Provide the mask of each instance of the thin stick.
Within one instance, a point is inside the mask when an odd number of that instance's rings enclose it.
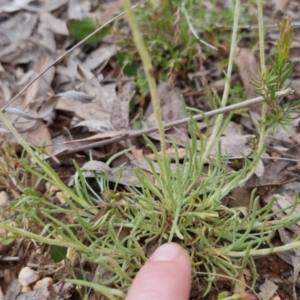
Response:
[[[247,107],[264,101],[264,98],[261,96],[239,103],[224,107],[205,113],[182,119],[168,123],[164,123],[164,128],[167,129],[171,128],[188,123],[192,119],[197,121],[202,120],[204,116],[206,117],[210,117],[230,112],[239,109]],[[69,154],[97,147],[108,145],[112,143],[121,141],[129,138],[133,138],[144,135],[152,133],[157,131],[158,129],[156,126],[151,128],[135,131],[108,139],[103,141],[94,142],[87,145],[80,146],[76,148],[67,150],[66,152],[63,152],[63,154]],[[275,95],[276,98],[285,96],[293,94],[294,91],[290,88],[276,92]]]
[[[71,48],[69,50],[65,52],[55,60],[46,68],[33,79],[24,87],[9,101],[0,109],[3,113],[7,107],[11,105],[14,101],[38,79],[63,58],[73,51],[75,49],[80,46],[84,43],[95,34],[111,23],[119,18],[125,14],[125,10],[123,12],[113,18],[95,30],[90,34]],[[138,3],[132,6],[131,9],[133,9],[146,2],[148,0],[143,0]]]

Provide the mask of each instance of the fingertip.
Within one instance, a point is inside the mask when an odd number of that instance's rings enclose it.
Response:
[[[159,300],[188,300],[191,286],[191,263],[190,258],[186,250],[176,243],[168,243],[161,246],[154,252],[146,263],[138,273],[128,293],[126,300],[148,300],[152,299]]]

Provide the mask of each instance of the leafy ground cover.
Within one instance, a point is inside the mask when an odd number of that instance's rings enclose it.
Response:
[[[149,256],[160,244],[170,241],[178,242],[188,250],[193,262],[193,283],[191,299],[248,299],[251,294],[260,299],[299,299],[299,145],[299,124],[298,25],[299,13],[296,1],[274,1],[261,7],[254,1],[164,1],[147,1],[131,4],[127,1],[25,1],[0,3],[1,61],[1,122],[0,264],[1,291],[4,299],[26,299],[39,296],[54,299],[123,299],[134,276]],[[43,280],[41,288],[33,287],[39,279]],[[257,98],[252,106],[245,99]]]

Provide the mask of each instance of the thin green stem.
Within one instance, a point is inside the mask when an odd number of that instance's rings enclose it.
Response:
[[[230,53],[227,71],[226,77],[226,81],[224,90],[221,103],[224,108],[227,103],[230,90],[230,81],[232,70],[235,52],[237,47],[237,40],[238,26],[240,14],[240,0],[236,0],[235,7],[234,16],[234,22],[233,26],[231,44]],[[218,137],[220,134],[220,130],[223,124],[224,117],[223,113],[217,117],[213,131],[206,146],[206,149],[203,156],[203,162],[208,158],[210,154],[212,149],[218,141]]]
[[[244,179],[239,184],[242,185],[254,174],[257,164],[260,159],[260,157],[263,152],[265,147],[266,133],[266,121],[267,107],[267,103],[263,101],[262,108],[262,113],[260,122],[259,135],[259,139],[257,148],[256,153],[250,167],[250,171]],[[261,74],[262,78],[265,78],[266,74],[265,56],[264,49],[264,38],[263,9],[263,5],[262,0],[257,0],[258,12],[258,18],[259,38],[260,58],[260,62]],[[268,91],[263,87],[266,92]],[[264,84],[264,82],[261,83]]]
[[[259,42],[260,60],[261,70],[262,74],[265,74],[266,70],[265,58],[264,47],[264,33],[263,14],[263,5],[262,0],[257,0],[258,16],[258,24],[259,38]]]
[[[37,241],[44,244],[51,245],[57,245],[68,248],[73,248],[83,253],[89,253],[91,249],[78,241],[78,243],[68,242],[62,239],[56,239],[56,240],[45,237],[42,236],[31,232],[26,230],[20,229],[2,222],[1,224],[0,222],[0,228],[2,228],[8,231],[9,232],[14,233],[20,236],[29,238],[30,239]]]
[[[258,249],[250,250],[248,254],[248,255],[253,257],[254,256],[266,255],[276,253],[278,253],[290,250],[298,249],[300,246],[300,241],[296,241],[298,242],[293,242],[285,245],[272,248],[262,249]],[[227,254],[228,256],[233,257],[243,257],[247,254],[246,251],[242,251],[238,252],[236,251],[229,251]]]
[[[160,137],[161,151],[163,155],[163,159],[165,162],[166,146],[164,126],[162,119],[160,103],[159,97],[158,95],[156,83],[153,74],[153,68],[150,57],[139,29],[133,13],[131,9],[129,0],[122,0],[122,4],[126,12],[128,22],[131,28],[133,37],[134,40],[142,61],[145,72],[148,82],[151,96],[157,125]],[[166,175],[166,169],[165,163],[163,163],[164,167],[163,171]]]

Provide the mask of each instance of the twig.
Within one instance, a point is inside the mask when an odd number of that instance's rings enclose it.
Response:
[[[82,40],[76,44],[71,48],[65,52],[55,60],[46,68],[33,79],[24,87],[9,101],[0,109],[3,113],[7,107],[11,105],[14,101],[38,79],[63,58],[80,46],[84,43],[95,34],[111,23],[119,18],[125,14],[125,11],[122,12],[95,30],[90,34],[87,36]],[[132,6],[131,9],[133,9],[144,3],[149,0],[143,0],[138,3]]]
[[[0,258],[0,261],[5,262],[19,261],[20,260],[19,257],[15,256],[17,257],[7,256],[3,256],[5,257]]]
[[[239,24],[238,29],[257,29],[260,27],[257,25],[240,25]],[[228,25],[216,24],[213,26],[216,28],[220,28],[225,29],[223,28],[230,30],[232,29],[232,26]],[[278,31],[278,24],[276,23],[277,24],[272,24],[264,25],[263,28],[265,29],[272,28],[276,28]],[[300,27],[300,22],[292,22],[291,26],[294,28],[296,28]]]
[[[199,37],[194,27],[191,22],[186,9],[184,5],[182,4],[181,10],[185,16],[186,19],[189,26],[189,28],[191,32],[198,41],[203,44],[209,48],[214,49],[212,50],[218,51],[218,48],[210,44]]]
[[[191,118],[197,121],[202,120],[204,116],[206,117],[210,117],[230,112],[239,109],[247,107],[264,101],[264,97],[260,96],[246,101],[221,108],[205,113],[182,119],[168,123],[164,124],[165,130],[171,128],[188,123]],[[157,131],[158,129],[156,126],[151,128],[145,129],[131,132],[102,141],[95,142],[90,144],[81,146],[73,149],[70,149],[62,154],[69,154],[97,147],[108,145],[112,143],[121,141],[129,138],[133,138],[152,133]],[[290,88],[276,92],[275,95],[276,98],[285,96],[293,94],[294,91]]]

